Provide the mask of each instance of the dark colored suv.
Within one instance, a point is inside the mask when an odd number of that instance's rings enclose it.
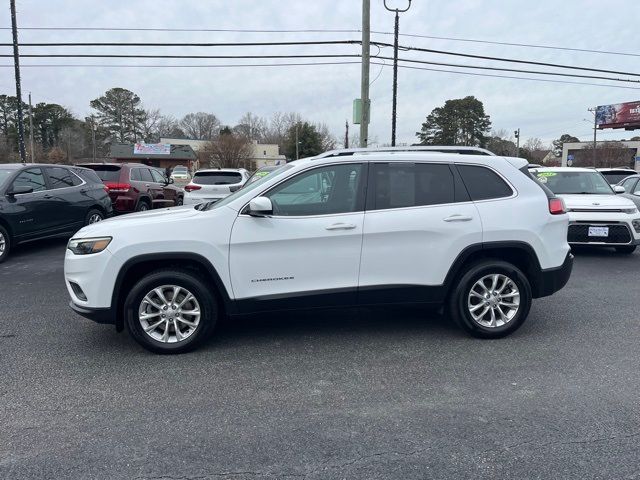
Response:
[[[99,221],[111,215],[112,205],[105,187],[94,172],[83,168],[59,165],[35,164],[0,164],[0,262],[6,259],[12,245],[38,239],[56,236],[71,235],[83,226]]]
[[[154,208],[183,205],[184,191],[173,185],[173,180],[168,178],[158,169],[141,164],[131,163],[92,163],[78,165],[92,170],[97,174],[107,187],[116,213],[125,213],[148,210]]]

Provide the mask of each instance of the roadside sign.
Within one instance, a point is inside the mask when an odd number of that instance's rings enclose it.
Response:
[[[569,154],[568,156],[567,154],[567,166],[569,166],[569,167],[573,165],[574,156],[573,154]]]

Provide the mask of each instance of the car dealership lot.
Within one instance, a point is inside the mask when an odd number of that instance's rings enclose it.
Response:
[[[578,251],[570,284],[555,295],[535,301],[528,321],[510,337],[494,341],[474,340],[442,318],[419,309],[391,309],[252,317],[223,324],[214,338],[194,353],[180,356],[151,355],[113,327],[94,324],[71,313],[62,273],[64,239],[20,246],[0,269],[3,310],[0,338],[0,478],[302,478],[317,479],[334,478],[575,477],[623,478],[637,476],[637,453],[640,443],[638,289],[639,253],[623,257],[611,251],[589,250]]]

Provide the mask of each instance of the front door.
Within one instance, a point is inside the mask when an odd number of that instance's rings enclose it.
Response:
[[[233,292],[242,313],[292,308],[339,306],[355,303],[362,240],[364,193],[367,163],[343,163],[314,168],[298,174],[277,185],[263,195],[269,197],[273,205],[273,215],[268,217],[253,217],[241,212],[233,226],[230,245],[230,267]]]
[[[51,202],[51,196],[47,186],[44,174],[41,168],[30,168],[20,172],[13,181],[8,191],[22,187],[33,188],[32,193],[21,194],[7,197],[8,202],[7,209],[4,213],[10,220],[15,236],[20,240],[49,233],[55,226],[54,216],[55,212],[55,202]]]

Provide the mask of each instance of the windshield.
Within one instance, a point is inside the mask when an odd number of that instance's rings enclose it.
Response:
[[[600,173],[595,171],[589,172],[548,171],[547,171],[535,172],[535,177],[555,194],[612,194],[614,193],[606,179]]]
[[[175,172],[186,172],[188,169],[186,167],[182,166],[177,166],[172,170]]]
[[[223,172],[213,171],[211,172],[205,171],[203,172],[196,172],[192,180],[193,183],[203,185],[219,185],[236,184],[242,182],[242,175],[237,172]]]
[[[250,176],[245,185],[251,184],[272,173],[272,172],[277,169],[273,168],[264,168],[266,169],[261,169],[255,172]]]
[[[283,174],[286,171],[293,168],[294,164],[286,164],[269,174],[261,178],[257,181],[247,186],[214,203],[213,202],[205,205],[201,210],[208,210],[225,205],[233,201],[240,196],[245,195],[249,191],[257,189],[268,180]]]

